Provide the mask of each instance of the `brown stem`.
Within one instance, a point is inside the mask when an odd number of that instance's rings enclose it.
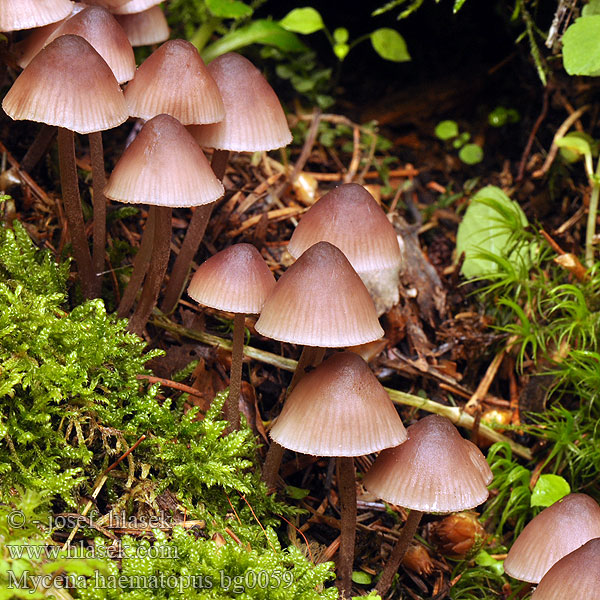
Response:
[[[341,511],[341,530],[339,554],[337,569],[340,582],[339,586],[344,598],[351,598],[352,573],[354,558],[357,510],[354,458],[350,457],[337,457],[337,471],[338,489]]]
[[[393,549],[383,570],[375,589],[382,597],[387,592],[391,585],[394,577],[407,550],[409,545],[415,534],[422,517],[423,513],[416,510],[411,510],[400,536]]]
[[[196,207],[191,218],[181,247],[171,272],[163,300],[160,307],[163,313],[170,314],[174,309],[184,289],[192,262],[205,234],[206,228],[210,219],[214,203]],[[215,150],[211,163],[211,167],[217,178],[222,181],[229,158],[229,151],[223,150]]]
[[[117,310],[117,317],[122,318],[127,316],[132,308],[149,266],[152,255],[152,250],[154,238],[154,230],[156,218],[156,212],[151,207],[149,211],[141,242],[140,247],[133,261],[133,268],[131,276]]]
[[[92,260],[87,241],[78,185],[78,178],[75,159],[74,132],[61,127],[58,131],[58,139],[60,174],[63,202],[73,247],[73,251],[79,272],[83,293],[86,298],[94,298],[94,274]]]
[[[304,346],[291,382],[288,387],[287,392],[288,396],[304,375],[307,369],[312,366],[317,366],[322,362],[325,352],[325,348],[314,346]]]
[[[152,256],[148,274],[144,283],[140,300],[136,309],[129,322],[129,331],[141,335],[156,303],[168,264],[170,252],[171,228],[171,217],[172,211],[171,207],[153,206],[149,210],[156,210]]]
[[[42,124],[33,142],[29,147],[20,164],[21,170],[31,173],[37,164],[47,151],[55,136],[57,131],[57,127],[45,124]]]
[[[287,389],[286,396],[288,396],[305,373],[307,368],[311,366],[316,366],[322,362],[326,349],[315,346],[304,346],[291,382]],[[273,441],[267,453],[263,467],[262,478],[270,489],[276,489],[277,477],[285,449]]]
[[[229,392],[226,404],[226,417],[229,423],[229,429],[233,431],[239,430],[240,426],[240,416],[239,403],[241,386],[243,354],[245,331],[245,314],[235,314],[234,321],[233,337],[232,358]]]
[[[265,483],[269,491],[274,491],[277,486],[277,478],[285,450],[281,445],[274,441],[272,441],[266,456],[262,472],[262,479]]]
[[[97,295],[101,295],[102,277],[102,273],[104,270],[104,260],[106,248],[106,199],[103,192],[106,182],[103,149],[102,132],[91,132],[89,136],[93,184],[93,248],[92,257],[95,276],[95,291]]]

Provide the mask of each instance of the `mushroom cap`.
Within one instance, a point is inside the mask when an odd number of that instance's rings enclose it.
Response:
[[[360,456],[403,443],[406,439],[406,431],[396,410],[386,391],[361,357],[351,352],[340,352],[335,354],[301,379],[288,397],[281,413],[270,431],[271,438],[284,447],[298,452],[320,456]]]
[[[378,339],[384,334],[378,321],[373,301],[363,283],[341,251],[328,242],[319,242],[307,250],[280,278],[266,301],[255,328],[261,334],[272,339],[311,346],[330,347],[343,347],[357,345]]]
[[[236,53],[228,53],[220,56],[211,62],[208,67],[221,92],[225,108],[225,116],[219,123],[195,126],[190,129],[200,146],[233,151],[267,151],[285,146],[291,142],[292,138],[285,115],[276,94],[258,69],[246,58]]]
[[[483,455],[476,445],[462,437],[456,428],[447,418],[436,415],[429,415],[408,428],[408,441],[397,447],[382,451],[362,482],[368,490],[388,502],[423,512],[446,513],[474,508],[486,500],[489,493],[487,487],[492,479],[492,473]]]
[[[532,600],[562,600],[573,598],[580,600],[597,600],[600,596],[600,538],[595,538],[587,542],[582,546],[557,561],[546,573],[532,595]]]
[[[65,22],[65,20],[85,9],[86,5],[79,3],[72,4],[72,11],[67,18],[41,27],[36,28],[23,39],[13,45],[13,51],[16,57],[17,64],[23,69],[26,68],[33,58],[45,46],[49,36]]]
[[[124,2],[118,2],[118,6],[116,6],[112,9],[115,14],[126,14],[139,13],[159,4],[163,0],[131,0]]]
[[[568,495],[545,509],[529,522],[514,542],[504,562],[505,572],[516,579],[538,584],[553,564],[591,539],[600,537],[600,505],[588,495],[576,493]]]
[[[170,30],[163,12],[159,6],[155,6],[140,13],[121,15],[116,15],[117,22],[121,25],[127,36],[131,45],[135,47],[160,43],[164,42],[169,38]]]
[[[86,4],[91,5],[95,5],[104,7],[108,9],[113,12],[118,8],[129,2],[131,0],[86,0]]]
[[[401,259],[400,249],[395,231],[382,209],[371,195],[363,186],[353,183],[347,183],[339,186],[324,195],[303,215],[288,244],[288,250],[295,259],[312,245],[321,240],[329,241],[342,251],[359,274],[368,271],[399,267]]]
[[[267,296],[275,284],[275,278],[257,249],[251,244],[239,243],[219,252],[200,265],[192,278],[188,288],[188,294],[199,303],[210,307],[235,313],[258,314],[261,310]]]
[[[94,48],[82,37],[74,35],[63,35],[52,42],[39,52],[16,80],[2,102],[3,109],[12,119],[36,121],[65,128],[82,134],[109,129],[118,126],[127,120],[128,113],[122,92],[110,68]]]
[[[127,203],[142,203],[160,206],[179,207],[197,206],[213,202],[225,192],[221,183],[215,176],[201,149],[183,126],[174,118],[168,115],[159,115],[145,123],[138,135],[119,159],[104,190],[105,197]]]
[[[69,0],[3,0],[0,4],[0,31],[5,32],[39,27],[62,20],[70,15],[73,5]]]
[[[199,123],[212,123],[223,118],[224,114],[223,101],[217,85],[200,56],[196,48],[189,42],[180,39],[166,41],[146,59],[139,68],[134,78],[125,88],[125,96],[131,116],[148,119],[160,114],[168,114],[176,118],[184,125]]]
[[[52,32],[46,41],[45,45],[62,35],[69,34],[79,35],[88,41],[107,63],[111,69],[115,77],[120,84],[132,79],[135,73],[136,67],[133,49],[123,29],[107,9],[99,6],[89,6],[62,23],[56,30]]]

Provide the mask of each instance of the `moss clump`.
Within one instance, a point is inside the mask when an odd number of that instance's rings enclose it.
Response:
[[[283,550],[272,527],[279,524],[278,516],[294,511],[267,494],[256,464],[256,441],[249,427],[227,435],[219,412],[227,394],[219,395],[206,415],[183,410],[184,398],[174,401],[159,397],[158,386],[148,386],[136,377],[148,372],[144,364],[159,351],[145,352],[145,342],[125,330],[126,323],[107,313],[101,300],[88,301],[69,310],[66,291],[68,265],[55,265],[48,253],[38,251],[21,225],[15,221],[13,230],[0,226],[0,439],[0,512],[0,545],[50,545],[53,527],[13,528],[7,521],[10,511],[20,511],[32,496],[45,499],[50,514],[66,511],[79,513],[95,490],[95,507],[88,514],[96,524],[107,528],[111,515],[124,513],[129,517],[160,513],[167,527],[118,540],[120,548],[129,547],[128,556],[97,555],[109,540],[96,537],[98,530],[83,529],[79,535],[85,544],[80,558],[56,554],[13,559],[10,554],[0,561],[0,597],[32,597],[29,591],[9,586],[11,573],[73,573],[84,578],[70,590],[61,590],[61,597],[144,599],[182,597],[178,586],[170,585],[176,578],[186,584],[186,598],[337,598],[336,588],[323,589],[324,583],[333,577],[330,563],[313,566],[295,546]],[[147,437],[104,479],[105,469],[143,436]],[[145,585],[117,576],[143,573],[157,576]],[[184,519],[204,522],[203,527],[185,528],[176,526]],[[166,515],[163,506],[165,497],[172,500]],[[158,557],[140,559],[139,553]],[[102,580],[112,574],[116,579]]]

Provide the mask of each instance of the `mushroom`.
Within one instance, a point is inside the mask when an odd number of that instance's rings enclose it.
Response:
[[[208,71],[195,47],[185,40],[169,40],[152,53],[140,66],[134,78],[128,85],[125,91],[125,96],[131,115],[144,119],[149,119],[160,114],[169,114],[185,125],[200,122],[213,122],[222,118],[224,114],[223,102],[216,83]],[[132,307],[138,290],[144,278],[150,258],[152,243],[152,222],[149,218],[134,264],[131,279],[116,312],[120,316],[126,316]]]
[[[59,159],[63,200],[77,264],[79,269],[84,295],[89,298],[98,295],[99,290],[86,237],[79,193],[75,159],[74,132],[91,133],[115,127],[127,120],[128,114],[122,92],[110,68],[94,48],[82,37],[74,35],[63,35],[52,42],[36,55],[25,70],[18,77],[4,99],[2,105],[6,113],[13,119],[26,119],[58,126]]]
[[[320,364],[326,348],[353,346],[379,339],[384,333],[378,321],[373,302],[361,280],[341,251],[328,242],[319,242],[307,250],[280,278],[267,299],[255,327],[257,332],[267,337],[281,341],[305,345],[289,388],[291,392],[308,366]],[[274,487],[284,449],[275,442],[270,445],[263,469],[263,479],[269,488]]]
[[[226,53],[209,63],[208,69],[216,82],[223,98],[226,116],[218,123],[190,126],[189,129],[201,146],[215,148],[211,165],[217,177],[223,181],[230,151],[254,152],[271,150],[285,146],[291,142],[292,138],[284,112],[274,91],[260,72],[250,61],[236,53]],[[191,219],[181,248],[174,265],[161,306],[162,311],[169,314],[175,307],[185,283],[193,259],[200,245],[212,211],[212,206],[207,206],[194,212]]]
[[[517,579],[532,583],[538,583],[553,564],[591,539],[600,537],[600,505],[588,495],[579,493],[568,495],[546,508],[527,524],[513,544],[504,562],[505,573]]]
[[[169,37],[169,27],[162,9],[158,6],[154,6],[144,11],[132,14],[116,15],[116,19],[124,30],[132,46],[134,47],[157,44],[166,41]]]
[[[400,246],[394,229],[381,207],[364,187],[355,183],[349,183],[338,186],[324,195],[303,215],[288,244],[288,250],[294,258],[298,258],[305,250],[318,241],[325,240],[335,245],[344,253],[371,293],[380,315],[399,301],[399,274],[401,262]]]
[[[408,428],[408,440],[400,446],[382,451],[362,482],[366,489],[388,502],[411,509],[399,539],[393,549],[376,587],[377,592],[382,596],[389,588],[406,550],[415,533],[424,512],[447,513],[474,508],[485,501],[489,493],[487,487],[492,480],[492,473],[481,451],[471,442],[462,438],[452,423],[443,416],[429,415]]]
[[[303,378],[292,391],[286,401],[283,409],[269,433],[272,439],[284,448],[312,455],[337,457],[338,486],[342,510],[339,570],[344,594],[349,597],[354,553],[356,522],[356,489],[353,457],[368,454],[403,443],[406,439],[406,432],[398,414],[387,393],[361,357],[351,352],[341,352],[333,355]]]
[[[188,294],[199,303],[210,307],[235,313],[233,335],[232,358],[229,393],[225,411],[231,429],[238,430],[240,422],[239,401],[240,394],[244,335],[246,314],[259,314],[267,297],[275,284],[275,279],[264,260],[256,248],[249,244],[235,244],[211,257],[196,270],[188,288]]]
[[[72,3],[68,0],[3,0],[0,4],[0,31],[5,32],[39,27],[62,20],[70,14],[72,9]]]
[[[600,581],[600,537],[590,540],[576,550],[566,555],[555,563],[546,573],[532,595],[532,600],[564,600],[568,598],[575,598],[579,600],[595,600],[599,599]]]
[[[171,211],[173,207],[187,207],[212,202],[223,193],[223,187],[214,175],[203,152],[180,122],[168,115],[159,115],[145,123],[137,137],[125,151],[117,163],[104,191],[106,197],[123,202],[150,204],[154,223],[152,254],[146,279],[140,301],[129,323],[130,331],[141,334],[155,304],[167,266],[170,252],[171,224]]]

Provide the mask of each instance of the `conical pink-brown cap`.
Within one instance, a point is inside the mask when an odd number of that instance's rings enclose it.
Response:
[[[130,0],[126,2],[121,2],[112,10],[116,14],[126,14],[139,13],[159,4],[163,0]]]
[[[17,63],[22,69],[26,68],[33,58],[45,46],[50,35],[64,23],[66,19],[61,20],[41,27],[36,28],[23,39],[13,45],[13,52],[16,57]],[[71,13],[68,18],[85,9],[86,5],[79,3],[75,3]]]
[[[18,77],[2,102],[3,109],[12,119],[37,121],[66,128],[79,133],[87,133],[109,129],[118,126],[127,120],[128,113],[122,92],[112,72],[104,60],[85,39],[74,35],[65,35],[56,39],[37,54],[28,66]]]
[[[197,206],[214,202],[225,192],[221,183],[215,176],[201,149],[183,126],[175,119],[168,115],[159,115],[144,124],[139,134],[125,151],[117,163],[103,193],[110,199],[128,203],[142,203],[160,206],[179,207]]]
[[[319,241],[324,240],[333,244],[343,252],[358,273],[394,267],[399,267],[401,259],[400,249],[394,229],[382,209],[371,195],[363,186],[353,183],[341,185],[324,195],[303,215],[288,244],[288,251],[296,259],[308,248]]]
[[[600,596],[600,537],[588,541],[582,546],[562,558],[552,566],[542,579],[532,595],[532,600],[598,600]]]
[[[134,78],[128,85],[125,91],[125,97],[128,104],[131,116],[148,119],[162,113],[172,115],[185,125],[196,123],[211,123],[222,119],[224,115],[223,101],[217,85],[195,47],[189,42],[182,40],[169,40],[152,53],[139,68]]]
[[[281,276],[265,304],[255,327],[260,334],[270,338],[291,343],[332,348],[353,346],[379,339],[383,334],[372,299],[363,283],[341,251],[328,242],[320,242],[310,248]]]
[[[62,35],[69,34],[78,35],[87,40],[102,57],[111,69],[118,83],[124,83],[134,77],[136,67],[133,49],[123,29],[107,9],[99,6],[89,6],[67,20],[48,37],[46,45]]]
[[[591,539],[600,537],[600,505],[587,494],[569,494],[540,513],[528,523],[515,541],[504,562],[505,572],[514,578],[532,583],[538,583],[553,564]]]
[[[135,47],[160,43],[165,41],[169,38],[170,32],[164,13],[159,6],[156,6],[139,13],[124,15],[116,15],[117,22],[119,23],[125,32],[131,45]]]
[[[298,452],[320,456],[360,456],[401,444],[406,440],[406,431],[396,410],[387,393],[361,357],[352,352],[341,352],[335,354],[301,379],[289,396],[280,415],[270,432],[271,438],[284,447]]]
[[[422,419],[408,428],[408,441],[397,447],[382,451],[365,477],[363,482],[366,489],[388,502],[423,512],[445,513],[474,508],[486,500],[489,493],[487,487],[492,480],[492,473],[483,455],[476,445],[462,437],[452,423],[444,417],[431,415]]]
[[[5,32],[39,27],[62,20],[70,15],[73,4],[68,0],[2,0],[0,3],[0,31]]]
[[[236,53],[228,53],[220,56],[210,63],[208,67],[221,92],[225,108],[225,118],[218,123],[192,127],[191,131],[201,146],[233,151],[265,151],[283,147],[290,143],[292,138],[283,109],[274,91],[260,72],[249,60]]]
[[[275,285],[275,279],[264,260],[256,248],[250,244],[243,243],[233,245],[211,257],[198,268],[192,278],[188,288],[188,294],[200,304],[222,310],[229,311],[234,313],[257,314],[261,311],[267,296]]]

